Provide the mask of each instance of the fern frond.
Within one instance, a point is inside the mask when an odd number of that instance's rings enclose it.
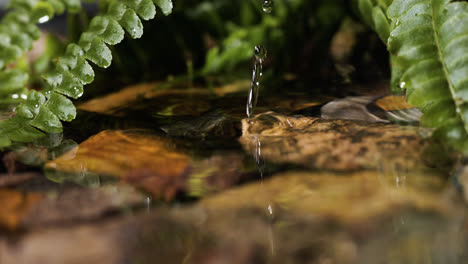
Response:
[[[381,39],[382,41],[386,42],[389,36],[390,32],[390,27],[389,20],[386,15],[387,10],[393,0],[354,0],[357,1],[357,6],[364,22],[369,26],[375,30]]]
[[[393,64],[400,69],[400,75],[393,78],[400,83],[401,88],[406,89],[408,101],[412,104],[419,107],[424,113],[422,124],[436,128],[435,134],[464,151],[468,153],[468,13],[468,3],[460,1],[440,0],[394,0],[388,11],[388,15],[391,20],[391,32],[388,42],[388,49],[394,57]]]
[[[70,12],[75,12],[81,9],[81,4],[79,0],[50,0],[46,1],[32,0],[12,0],[8,6],[9,11],[2,20],[0,24],[0,69],[5,71],[0,75],[0,97],[4,97],[10,95],[23,89],[28,77],[27,73],[18,70],[4,70],[8,65],[15,63],[18,59],[22,57],[24,53],[32,48],[33,42],[39,38],[41,34],[39,28],[35,25],[51,18],[56,14],[62,14],[66,9]]]
[[[108,45],[115,45],[122,41],[126,31],[131,38],[140,38],[143,33],[143,27],[140,19],[147,20],[154,18],[156,11],[155,4],[150,0],[124,0],[111,2],[105,14],[93,18],[87,31],[82,34],[78,44],[69,44],[63,57],[58,58],[55,70],[43,76],[49,86],[44,92],[31,91],[26,101],[17,107],[16,116],[9,120],[0,122],[0,147],[6,147],[15,142],[30,142],[42,136],[46,133],[58,133],[62,131],[62,121],[72,121],[76,116],[76,110],[70,98],[76,99],[83,94],[83,86],[92,82],[94,78],[94,72],[88,61],[105,68],[111,65],[112,55]],[[156,2],[167,14],[170,0],[157,0]]]

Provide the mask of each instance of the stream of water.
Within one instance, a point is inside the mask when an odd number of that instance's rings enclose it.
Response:
[[[263,63],[267,56],[267,52],[266,48],[262,45],[257,45],[254,50],[255,52],[255,60],[252,75],[252,79],[248,96],[246,111],[249,121],[253,115],[255,108],[257,104],[259,91],[260,87],[260,80],[263,74]]]
[[[253,68],[252,77],[247,103],[246,110],[247,117],[249,121],[253,115],[257,104],[259,91],[261,86],[260,80],[263,74],[263,64],[266,58],[268,53],[266,48],[262,45],[258,45],[254,47],[255,60]],[[274,3],[273,0],[264,0],[262,7],[262,10],[266,13],[270,13],[273,11],[273,7]]]

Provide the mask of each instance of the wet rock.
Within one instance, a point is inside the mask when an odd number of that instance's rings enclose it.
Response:
[[[372,102],[376,98],[372,96],[361,96],[359,97],[349,97],[342,99],[338,99],[330,102],[321,108],[321,117],[325,119],[333,119],[350,120],[370,122],[377,122],[388,123],[389,121],[381,118],[367,110],[366,105]]]
[[[219,239],[211,254],[212,258],[221,261],[226,255],[222,249],[223,242],[230,241],[231,248],[239,248],[232,244],[248,244],[253,249],[250,254],[273,263],[319,263],[323,261],[327,263],[384,263],[392,258],[396,263],[416,263],[423,257],[437,263],[437,259],[450,259],[462,257],[464,253],[454,251],[453,246],[467,245],[468,234],[465,228],[458,235],[456,230],[463,225],[465,216],[463,203],[454,196],[453,189],[445,185],[445,181],[437,175],[420,174],[416,173],[376,172],[367,171],[354,173],[290,172],[278,175],[261,183],[252,184],[222,193],[202,200],[199,206],[206,209],[207,218]],[[251,229],[244,226],[245,222],[228,228],[221,226],[224,218],[234,221],[251,221],[248,225],[256,225]],[[256,213],[258,219],[263,219],[263,225],[251,220]],[[245,263],[259,263],[257,258],[248,258]],[[437,241],[455,240],[453,243],[442,244]],[[266,227],[270,222],[270,230]]]
[[[9,230],[15,230],[19,228],[21,222],[29,210],[38,203],[42,199],[42,195],[33,193],[25,193],[9,190],[0,190],[0,202],[1,206],[0,211],[0,229],[5,228]]]
[[[93,99],[80,105],[78,109],[90,112],[95,112],[103,114],[122,116],[121,108],[138,107],[137,101],[141,101],[143,99],[147,99],[161,97],[171,97],[176,98],[181,95],[189,94],[193,96],[200,95],[207,95],[207,90],[192,90],[188,93],[186,89],[181,90],[177,89],[164,89],[162,90],[158,89],[158,83],[149,83],[147,84],[141,84],[127,87],[115,93],[110,94],[100,98]]]
[[[417,108],[407,103],[405,96],[385,96],[378,99],[367,107],[368,110],[371,111],[377,107],[384,111],[379,111],[383,114],[386,119],[394,123],[413,124],[418,124],[420,121],[422,116],[422,112]]]
[[[382,217],[388,217],[408,209],[445,215],[457,215],[456,209],[459,203],[453,202],[445,193],[446,188],[444,180],[437,175],[405,172],[385,171],[380,172],[370,171],[363,171],[352,173],[298,172],[290,172],[274,176],[262,183],[252,184],[201,200],[200,206],[208,210],[221,211],[233,211],[254,208],[268,212],[267,208],[271,206],[272,216],[276,217],[282,214],[290,214],[300,218],[304,217],[325,219],[354,227],[378,228],[378,223],[371,223],[376,219]]]
[[[95,263],[151,263],[156,259],[162,263],[253,263],[343,263],[350,264],[385,263],[390,259],[398,263],[416,263],[423,257],[432,263],[443,263],[437,260],[463,259],[465,252],[450,247],[466,248],[468,235],[464,223],[463,205],[450,199],[446,195],[450,190],[438,176],[423,174],[407,174],[404,184],[396,185],[396,175],[374,172],[361,172],[346,174],[339,174],[315,172],[289,172],[277,175],[261,183],[250,184],[204,199],[196,204],[175,208],[158,208],[129,217],[99,221],[67,227],[37,229],[13,240],[0,239],[0,254],[7,263]],[[90,247],[90,250],[75,250]]]
[[[23,183],[36,178],[42,176],[41,174],[33,172],[28,172],[24,173],[18,173],[0,174],[0,188],[15,186]]]
[[[241,126],[239,120],[220,113],[213,112],[204,115],[198,118],[185,121],[180,121],[173,124],[161,127],[164,132],[170,136],[202,139],[211,138],[233,138],[240,135]]]
[[[312,117],[292,116],[286,116],[270,112],[256,116],[251,124],[243,119],[243,136],[239,139],[247,153],[257,153],[260,145],[261,155],[263,159],[274,162],[295,164],[311,168],[339,170],[374,169],[380,168],[385,164],[391,164],[396,168],[402,170],[422,168],[426,168],[424,150],[427,143],[419,134],[426,129],[421,128],[400,126],[396,125],[339,120],[326,120]]]
[[[244,171],[244,155],[237,153],[223,153],[204,158],[192,158],[182,151],[178,150],[174,142],[169,139],[154,135],[149,131],[138,130],[130,131],[116,131],[108,130],[100,133],[83,142],[76,148],[62,156],[46,164],[45,167],[56,182],[64,179],[75,180],[99,185],[100,176],[112,176],[149,192],[157,198],[163,198],[167,200],[173,199],[177,193],[200,193],[199,189],[214,191],[226,188],[231,185],[250,175]],[[231,157],[226,162],[222,157]],[[217,180],[224,177],[224,180]],[[215,157],[220,154],[220,158]],[[54,171],[51,175],[49,171]]]
[[[378,95],[376,96],[357,96],[334,100],[324,105],[320,110],[322,118],[333,120],[349,120],[371,122],[413,124],[418,124],[423,113],[417,108],[408,104],[404,96],[384,96]]]
[[[217,87],[211,90],[206,88],[192,88],[186,87],[169,89],[160,83],[150,83],[130,86],[109,95],[91,100],[80,105],[78,109],[90,112],[95,112],[108,115],[123,116],[129,111],[135,111],[139,109],[143,109],[147,112],[151,112],[164,116],[183,115],[197,116],[205,112],[211,108],[210,100],[210,96],[215,95],[221,97],[231,93],[247,90],[250,82],[242,80],[230,84]],[[147,106],[151,103],[151,107]]]
[[[188,175],[190,161],[189,157],[175,150],[175,146],[170,142],[144,132],[133,132],[111,131],[107,130],[100,133],[90,138],[82,143],[76,148],[55,160],[48,162],[45,166],[46,169],[51,169],[65,173],[90,174],[88,173],[112,176],[122,179],[123,181],[140,182],[135,180],[136,175],[144,175],[147,180],[149,176],[153,181],[162,183],[160,192],[153,193],[156,195],[166,194],[167,199],[172,198],[175,192],[182,188],[178,183],[183,183]],[[174,191],[166,191],[171,188]]]
[[[117,263],[122,258],[118,245],[122,241],[116,242],[116,224],[112,225],[90,226],[80,226],[69,229],[48,229],[36,232],[29,233],[25,238],[15,242],[10,242],[7,240],[0,240],[0,252],[2,263],[49,263],[53,264],[66,263]]]
[[[70,189],[60,193],[54,194],[50,194],[26,213],[22,220],[22,224],[28,228],[37,226],[52,225],[61,225],[85,221],[96,220],[108,214],[129,209],[136,206],[142,206],[145,197],[130,186],[118,185],[110,185],[99,188],[93,189],[86,189],[78,188]]]

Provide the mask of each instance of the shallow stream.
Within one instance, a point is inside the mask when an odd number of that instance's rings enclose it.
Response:
[[[425,140],[432,131],[417,126],[418,112],[398,97],[363,96],[340,99],[314,96],[293,92],[262,97],[250,122],[245,119],[245,98],[250,84],[247,80],[213,88],[184,88],[162,89],[163,84],[151,83],[127,87],[118,92],[83,103],[77,120],[67,125],[64,135],[56,135],[27,146],[17,146],[16,150],[3,155],[5,172],[0,175],[0,263],[348,263],[467,263],[467,214],[465,188],[468,183],[468,174],[458,157],[446,154],[443,147]]]

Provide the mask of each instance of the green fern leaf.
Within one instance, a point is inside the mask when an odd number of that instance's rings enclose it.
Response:
[[[389,20],[386,15],[386,11],[393,0],[356,0],[357,4],[360,14],[365,23],[376,31],[382,41],[386,43],[390,33],[390,29]]]
[[[161,9],[164,15],[168,15],[172,12],[173,6],[173,4],[171,0],[154,0],[154,1]]]
[[[28,80],[28,75],[20,70],[12,69],[11,69],[1,72],[0,73],[0,97],[14,93],[22,89],[27,82]]]
[[[64,96],[54,92],[52,92],[49,99],[47,103],[47,105],[50,111],[57,116],[60,120],[67,121],[72,121],[76,116],[76,109],[73,104],[71,100],[70,100]]]
[[[110,66],[112,59],[112,54],[110,50],[106,45],[102,39],[98,37],[97,37],[90,43],[89,50],[88,49],[85,55],[85,58],[91,61],[97,65],[101,67],[106,68]]]
[[[400,83],[400,87],[406,89],[408,101],[423,110],[424,114],[422,121],[424,125],[436,128],[435,135],[439,136],[466,152],[468,148],[468,20],[468,2],[441,0],[394,0],[388,10],[388,15],[392,22],[391,33],[388,42],[388,49],[394,57],[393,66],[398,68],[400,72],[399,76],[394,76],[394,82]]]
[[[132,38],[136,39],[141,37],[143,33],[143,27],[141,21],[138,17],[134,10],[128,9],[123,16],[121,22],[123,27]]]
[[[31,142],[42,137],[47,133],[59,133],[63,130],[61,121],[72,121],[76,116],[76,110],[71,100],[66,97],[78,99],[83,93],[83,86],[90,83],[94,80],[94,71],[88,61],[92,62],[98,66],[106,68],[111,64],[112,55],[108,45],[113,45],[121,42],[124,37],[124,29],[133,38],[140,38],[143,33],[143,27],[140,18],[146,20],[154,18],[156,10],[154,4],[147,0],[127,0],[122,2],[118,1],[111,2],[105,15],[94,17],[87,32],[82,33],[78,44],[69,44],[64,56],[57,59],[55,71],[42,75],[49,87],[44,92],[31,91],[26,101],[17,106],[16,116],[11,119],[0,122],[0,148],[7,147],[16,142]],[[18,89],[22,89],[27,79],[27,75],[21,75],[13,70],[0,72],[0,82],[0,96],[2,90],[9,92]],[[15,41],[11,34],[5,34],[6,38],[0,38],[0,46],[13,47],[8,53],[0,49],[0,68],[5,66],[11,59],[16,58],[21,51],[16,52],[14,42],[22,47],[30,44],[25,42]],[[36,3],[31,0],[15,0],[15,5],[29,8]],[[74,10],[77,6],[78,0],[63,0],[68,9]],[[171,1],[162,1],[164,12],[168,14],[172,6]],[[57,2],[50,2],[53,7],[58,6]],[[33,34],[35,29],[31,28],[29,33]],[[4,34],[0,29],[0,37]],[[1,57],[4,52],[7,56]],[[2,59],[8,56],[8,60]],[[24,19],[28,19],[27,15]]]

